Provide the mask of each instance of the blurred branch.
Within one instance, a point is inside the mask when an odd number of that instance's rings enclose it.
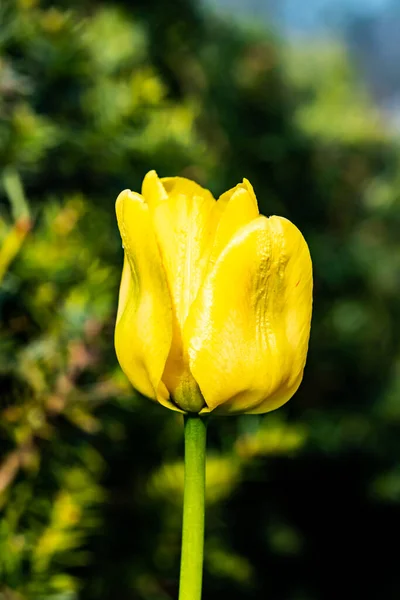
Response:
[[[9,266],[20,250],[27,235],[31,228],[31,220],[29,208],[19,175],[14,169],[9,168],[4,171],[2,179],[3,185],[10,203],[14,223],[9,230],[2,241],[0,249],[0,280],[1,282]]]
[[[15,478],[21,466],[24,466],[29,459],[32,451],[32,447],[31,440],[29,440],[15,450],[8,454],[0,465],[0,494],[10,485]]]
[[[30,222],[30,212],[28,203],[25,196],[21,180],[14,168],[9,167],[4,170],[2,179],[3,185],[11,205],[13,219],[15,222],[24,221]]]

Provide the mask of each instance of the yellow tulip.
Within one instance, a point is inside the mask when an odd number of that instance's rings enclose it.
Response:
[[[260,215],[252,186],[246,179],[215,201],[211,193],[190,180],[178,177],[159,179],[154,170],[145,176],[141,195],[126,189],[119,196],[115,206],[124,249],[124,259],[115,336],[116,351],[120,364],[136,391],[172,409],[192,413],[264,413],[277,408],[290,399],[301,383],[308,347],[312,305],[312,266],[308,247],[300,231],[287,219],[275,216],[268,218]]]

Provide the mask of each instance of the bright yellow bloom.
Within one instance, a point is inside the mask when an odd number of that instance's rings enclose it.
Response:
[[[300,231],[287,219],[274,216],[269,218],[259,215],[257,202],[252,186],[247,180],[225,193],[216,202],[210,192],[189,180],[177,177],[159,179],[152,170],[144,178],[141,195],[126,189],[118,196],[116,208],[125,254],[115,335],[116,352],[122,368],[136,390],[172,409],[198,413],[264,413],[279,407],[290,399],[300,385],[307,356],[312,304],[312,266],[308,247]]]

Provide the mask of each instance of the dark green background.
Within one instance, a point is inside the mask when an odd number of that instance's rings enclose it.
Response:
[[[166,600],[177,597],[183,474],[182,418],[135,395],[118,367],[112,344],[122,253],[114,212],[114,200],[123,188],[139,189],[144,174],[155,167],[160,176],[181,175],[197,180],[217,196],[246,177],[254,184],[262,213],[287,216],[300,228],[310,246],[315,276],[314,310],[309,355],[303,384],[293,399],[281,410],[261,417],[216,418],[210,420],[204,598],[292,600],[398,599],[400,595],[397,543],[400,532],[400,350],[399,148],[371,103],[345,51],[334,42],[288,48],[271,32],[232,24],[202,12],[186,0],[124,2],[5,0],[0,4],[0,159],[3,170],[0,203],[0,267],[9,261],[0,291],[0,492],[0,599],[7,600]],[[32,225],[12,263],[7,255],[6,235],[23,232]]]

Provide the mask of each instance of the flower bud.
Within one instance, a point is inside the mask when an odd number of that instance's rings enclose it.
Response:
[[[118,197],[116,207],[118,222],[124,249],[124,261],[115,334],[116,351],[120,365],[136,390],[171,409],[194,413],[216,412],[221,414],[264,413],[279,407],[291,398],[301,383],[308,347],[312,306],[312,266],[308,247],[300,231],[287,219],[275,216],[268,218],[260,215],[252,186],[247,180],[225,193],[216,201],[209,192],[190,180],[178,177],[160,179],[152,170],[144,178],[141,195],[125,189]]]

